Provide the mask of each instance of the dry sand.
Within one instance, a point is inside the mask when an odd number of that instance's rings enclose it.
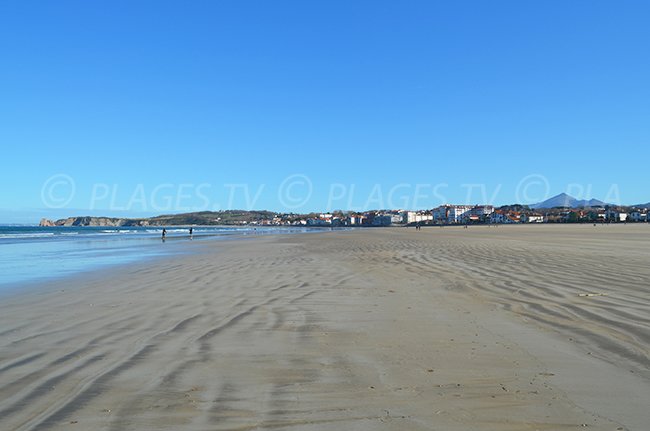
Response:
[[[650,226],[542,226],[404,229],[397,228],[270,237],[228,242],[188,243],[187,248],[196,254],[129,266],[42,285],[39,289],[3,298],[0,307],[0,430],[254,430],[258,429],[335,430],[603,430],[650,430]]]

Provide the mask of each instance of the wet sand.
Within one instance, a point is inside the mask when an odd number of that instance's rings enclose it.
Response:
[[[46,284],[35,289],[0,300],[0,430],[260,430],[575,430],[647,430],[650,417],[650,225],[605,226],[518,226],[414,229],[394,228],[271,237],[187,245],[195,254],[127,266]]]

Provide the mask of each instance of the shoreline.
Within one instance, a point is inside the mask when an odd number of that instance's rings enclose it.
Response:
[[[116,273],[137,273],[138,271],[153,265],[158,266],[172,263],[178,258],[184,258],[205,253],[227,252],[227,249],[219,249],[214,245],[222,245],[226,248],[229,244],[244,241],[254,241],[266,238],[280,238],[287,235],[316,234],[331,233],[330,228],[312,231],[287,233],[278,232],[258,234],[253,233],[233,234],[222,236],[212,234],[200,236],[191,240],[185,236],[168,237],[165,242],[170,241],[172,246],[179,248],[173,252],[155,253],[133,260],[104,264],[93,266],[71,273],[47,276],[41,278],[10,283],[0,284],[0,299],[6,299],[23,295],[36,295],[46,293],[51,289],[56,290],[60,287],[72,285],[76,288],[81,288],[86,282],[105,279]],[[151,240],[160,243],[161,238],[151,238]],[[335,231],[342,232],[346,230],[339,229]],[[188,247],[183,250],[179,247]]]
[[[468,430],[574,429],[586,425],[595,430],[642,430],[648,419],[645,403],[650,396],[648,300],[646,282],[650,276],[641,253],[648,250],[649,231],[632,227],[594,231],[579,228],[460,229],[421,230],[393,228],[336,232],[325,235],[283,235],[252,237],[253,241],[196,242],[196,253],[130,264],[109,275],[106,269],[51,284],[52,289],[11,297],[0,304],[0,422],[7,429],[68,429],[73,423],[85,429],[242,429],[289,428],[305,429]],[[613,270],[621,283],[614,286],[593,285]],[[584,292],[607,293],[596,297],[579,297]],[[553,315],[553,323],[539,318]],[[498,257],[488,250],[500,249]]]
[[[30,237],[20,240],[15,239],[2,250],[7,258],[4,267],[0,267],[0,271],[7,271],[7,276],[0,278],[0,297],[24,288],[33,288],[51,281],[62,280],[84,273],[105,269],[120,271],[121,266],[186,253],[183,249],[185,243],[199,243],[213,241],[235,240],[272,235],[288,235],[320,232],[315,230],[288,229],[284,232],[280,229],[230,229],[225,232],[196,232],[191,236],[187,233],[172,232],[163,240],[158,236],[132,236],[128,234],[105,234],[108,236],[94,236],[98,228],[90,228],[88,236],[82,231],[86,228],[70,227],[82,232],[78,237],[67,236],[60,239],[34,239]],[[16,261],[12,266],[11,261],[17,256],[25,260]],[[58,266],[52,265],[56,259]]]

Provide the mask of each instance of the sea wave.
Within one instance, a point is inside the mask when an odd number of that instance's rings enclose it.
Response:
[[[0,238],[29,238],[50,237],[55,236],[55,233],[51,232],[44,232],[40,233],[0,233]]]

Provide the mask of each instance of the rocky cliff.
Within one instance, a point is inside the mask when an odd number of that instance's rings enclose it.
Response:
[[[95,217],[91,216],[70,217],[54,221],[43,218],[40,222],[40,226],[106,226],[111,227],[134,226],[162,226],[185,225],[222,225],[248,223],[255,221],[270,220],[277,214],[269,211],[250,211],[228,210],[229,211],[212,212],[208,211],[192,213],[165,215],[149,218],[140,218],[136,219],[128,218]]]
[[[44,218],[43,217],[40,221],[39,226],[45,227],[49,227],[56,226],[55,222],[51,220]]]
[[[115,218],[82,216],[83,217],[70,217],[54,221],[46,219],[42,219],[39,224],[41,226],[106,226],[110,227],[131,226],[146,226],[150,224],[146,220],[138,219]]]

